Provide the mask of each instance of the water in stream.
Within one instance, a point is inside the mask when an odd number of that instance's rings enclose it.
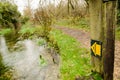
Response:
[[[4,38],[2,37],[0,37],[0,52],[3,58],[3,61],[5,65],[12,67],[13,73],[13,80],[58,80],[59,70],[59,65],[54,64],[53,61],[52,56],[47,52],[45,47],[43,46],[38,46],[36,43],[36,41],[28,40],[21,41],[17,42],[16,46],[15,47],[21,48],[19,51],[19,49],[15,51],[9,51]],[[44,60],[44,65],[40,63],[41,59],[40,60],[40,55],[42,55],[42,57]]]

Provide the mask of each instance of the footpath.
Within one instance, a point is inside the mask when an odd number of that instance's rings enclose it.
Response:
[[[60,30],[64,33],[71,36],[81,43],[82,46],[88,49],[90,48],[90,32],[89,32],[82,30],[75,29],[61,26],[55,26],[56,29]],[[116,39],[115,44],[115,56],[114,69],[114,80],[120,80],[120,53],[119,55],[120,51],[120,41],[117,41]]]

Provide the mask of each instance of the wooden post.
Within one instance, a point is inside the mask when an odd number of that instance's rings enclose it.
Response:
[[[102,10],[103,8],[102,4],[102,0],[90,0],[89,3],[90,8],[89,6],[90,9],[89,12],[90,10],[90,19],[91,33],[91,39],[94,40],[100,41],[103,42],[104,40],[104,29],[102,19],[103,21],[102,17],[103,19],[103,14]],[[103,74],[103,71],[102,58],[98,58],[98,57],[92,55],[91,57],[92,61],[93,69],[92,70],[101,74]]]
[[[115,41],[115,33],[116,19],[115,20],[116,16],[116,8],[117,10],[116,5],[116,1],[114,0],[115,1],[111,1],[104,3],[104,13],[105,11],[104,15],[105,19],[104,17],[105,21],[104,19],[105,23],[104,21],[105,25],[105,51],[103,55],[103,64],[104,76],[104,80],[113,80],[113,76],[114,66],[114,51],[115,43],[114,45]]]
[[[96,40],[102,42],[102,51],[101,55],[102,55],[101,57],[97,57],[93,55],[92,54],[91,60],[92,58],[93,71],[97,72],[103,75],[104,76],[104,80],[113,80],[113,76],[114,62],[114,49],[115,33],[115,27],[116,19],[115,21],[116,11],[116,0],[108,1],[110,0],[103,2],[103,0],[91,0],[89,1],[90,11],[90,18],[91,34],[91,39]]]

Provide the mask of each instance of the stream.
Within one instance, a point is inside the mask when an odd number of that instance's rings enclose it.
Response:
[[[8,50],[8,48],[6,44],[6,42],[4,38],[5,37],[0,37],[0,52],[3,58],[3,63],[7,66],[8,66],[12,67],[13,77],[13,79],[11,80],[59,80],[59,64],[55,64],[53,61],[53,58],[49,52],[48,52],[46,47],[45,46],[41,46],[37,45],[36,40],[29,40],[19,41],[15,44],[14,48],[17,48],[15,49],[17,50],[13,51]]]

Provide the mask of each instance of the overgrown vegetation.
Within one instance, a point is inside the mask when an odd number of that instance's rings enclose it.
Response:
[[[35,38],[36,37],[37,38],[42,36],[43,34],[43,30],[41,26],[39,25],[34,25],[30,22],[26,22],[21,28],[19,32],[18,32],[20,36],[19,39],[26,39]]]
[[[18,29],[20,24],[19,25],[20,21],[19,23],[20,19],[20,15],[21,16],[17,9],[17,6],[12,4],[8,2],[3,2],[5,3],[1,2],[0,3],[0,28],[11,28],[17,30]]]
[[[7,67],[3,64],[2,60],[3,62],[2,57],[0,53],[0,80],[11,80],[12,78],[12,74],[9,70],[9,67]]]
[[[19,23],[20,19],[20,15],[21,16],[17,9],[17,6],[8,2],[4,1],[2,2],[0,2],[0,35],[2,35],[9,41],[14,40],[15,41],[16,36],[18,29],[19,31],[20,25],[20,21]],[[4,65],[2,61],[4,61],[2,59],[1,52],[0,54],[0,80],[11,80],[12,76],[12,74],[9,70],[9,66],[8,68],[6,65]]]
[[[44,37],[48,42],[49,38],[48,36],[50,31],[51,31],[51,27],[50,26],[52,25],[53,19],[52,21],[52,17],[49,13],[47,8],[46,10],[46,7],[40,6],[36,11],[34,14],[34,22],[37,24],[41,25],[43,32],[42,33],[42,37]]]
[[[20,31],[21,21],[21,15],[19,11],[18,13],[17,6],[16,5],[5,1],[1,2],[0,3],[0,35],[6,36],[4,37],[8,40],[6,41],[16,41],[17,39],[18,36],[19,38],[18,33],[19,29]]]

